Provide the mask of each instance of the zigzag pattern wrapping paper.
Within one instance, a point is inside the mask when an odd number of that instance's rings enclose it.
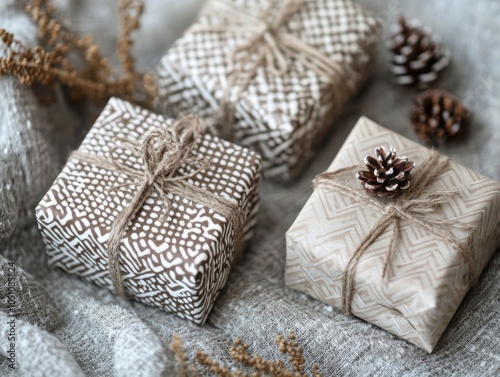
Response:
[[[385,278],[381,277],[392,231],[388,229],[374,242],[367,249],[359,262],[355,276],[355,292],[352,304],[353,314],[419,346],[428,352],[432,351],[470,287],[462,280],[467,267],[457,251],[419,226],[400,219],[400,229]],[[286,285],[341,309],[342,278],[343,272],[352,255],[364,237],[369,233],[381,216],[376,210],[356,203],[337,192],[318,187],[313,193],[287,233]],[[479,246],[475,251],[477,266],[476,275],[480,274],[500,244],[500,183],[483,176],[450,160],[449,168],[436,180],[427,187],[426,191],[457,190],[455,194],[432,215],[455,220],[462,224],[475,226],[479,234]],[[395,133],[363,117],[357,123],[328,170],[331,171],[355,165],[361,166],[364,156],[372,155],[377,146],[395,147],[400,154],[407,156],[419,166],[431,154],[430,150]],[[367,195],[355,175],[357,168],[338,177],[346,185],[359,188],[360,195]],[[460,242],[467,244],[469,235],[464,230],[450,229]]]
[[[167,188],[167,196],[171,201],[168,216],[162,219],[163,202],[155,190],[129,224],[120,243],[120,262],[124,286],[128,295],[146,304],[158,307],[199,324],[204,323],[216,298],[226,282],[234,259],[235,245],[233,226],[224,216],[188,198],[169,193]],[[139,186],[135,179],[121,172],[111,171],[71,157],[66,165],[36,209],[37,220],[46,248],[50,264],[104,287],[113,290],[108,264],[107,243],[112,224],[118,213],[126,207]],[[252,237],[260,202],[260,158],[256,153],[215,137],[205,134],[198,137],[197,144],[192,153],[198,158],[208,158],[211,162],[208,167],[187,178],[187,182],[237,203],[243,213],[245,242]],[[168,119],[116,98],[111,98],[78,150],[108,159],[110,149],[125,139],[137,142],[150,130],[172,124],[174,120]],[[141,158],[123,150],[118,157],[122,163],[139,170],[144,165]],[[196,167],[185,164],[179,169],[180,174],[194,172]],[[117,190],[116,184],[127,184]]]
[[[380,28],[375,18],[350,0],[307,0],[303,5],[280,30],[295,36],[339,65],[345,71],[350,87],[336,77],[324,77],[285,54],[289,69],[284,76],[274,75],[263,65],[258,68],[248,87],[236,101],[236,93],[247,75],[238,77],[228,100],[235,105],[234,137],[240,145],[254,148],[262,155],[264,175],[279,180],[288,181],[296,177],[315,152],[317,143],[322,141],[333,125],[333,120],[343,110],[346,100],[358,89],[372,66],[380,36]],[[231,21],[224,18],[220,12],[211,8],[214,2],[210,0],[205,6],[194,25],[174,44],[160,62],[158,69],[160,95],[162,102],[181,113],[196,113],[217,123],[223,91],[231,75],[238,66],[238,62],[232,55],[235,49],[248,42],[256,34],[251,32],[192,32],[195,28],[218,25],[230,25]],[[256,14],[267,8],[272,0],[227,0],[243,13]],[[273,21],[273,13],[267,16]]]

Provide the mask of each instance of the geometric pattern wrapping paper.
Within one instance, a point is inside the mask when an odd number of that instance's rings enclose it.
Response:
[[[316,149],[317,143],[321,141],[331,128],[335,117],[341,112],[347,99],[357,90],[371,68],[379,40],[379,24],[370,14],[348,0],[307,0],[279,30],[293,36],[318,51],[341,68],[346,79],[342,80],[337,77],[326,77],[307,67],[300,61],[284,53],[289,70],[282,76],[271,73],[264,63],[260,65],[248,85],[244,85],[245,73],[238,75],[228,97],[228,102],[235,107],[233,130],[234,139],[241,145],[254,149],[262,156],[264,174],[277,180],[289,181],[299,174]],[[226,20],[222,14],[214,9],[215,0],[208,0],[197,20],[171,48],[162,59],[158,67],[160,102],[180,113],[194,113],[210,120],[217,129],[223,92],[233,72],[238,69],[239,60],[233,58],[233,51],[255,37],[255,32],[227,30],[222,32],[207,31],[199,32],[204,28],[232,24],[231,20]],[[226,0],[246,14],[257,15],[269,6],[271,0]],[[265,20],[272,20],[277,7],[273,7]],[[248,69],[256,59],[253,53]],[[239,87],[247,88],[238,96]]]
[[[170,201],[169,213],[162,218],[163,202],[155,189],[129,224],[120,242],[119,259],[125,292],[131,297],[146,304],[158,307],[199,324],[204,323],[218,294],[226,282],[235,256],[234,226],[222,215],[187,198],[170,193],[167,186],[167,196]],[[135,180],[122,172],[112,171],[72,157],[36,209],[36,216],[51,264],[103,287],[114,290],[108,264],[107,243],[111,227],[116,217],[130,202],[139,187]],[[198,135],[192,154],[198,158],[209,158],[212,162],[205,168],[186,180],[190,184],[211,192],[237,204],[243,213],[245,242],[251,238],[256,223],[260,197],[260,158],[256,153],[210,135]],[[112,97],[80,146],[79,151],[108,159],[110,149],[125,139],[138,143],[148,131],[175,122],[124,101]],[[113,153],[120,163],[136,169],[143,169],[142,156],[134,156],[127,150],[121,149]],[[185,164],[178,169],[177,174],[188,174],[198,167]]]
[[[391,232],[388,228],[367,248],[360,260],[354,275],[354,294],[352,302],[352,312],[355,316],[372,323],[420,347],[428,352],[432,351],[469,289],[463,278],[467,268],[461,255],[450,245],[408,220],[400,219],[400,230],[395,242],[386,274],[382,278],[385,259],[390,245]],[[365,236],[370,233],[382,215],[374,209],[358,203],[339,192],[319,187],[313,193],[287,233],[286,285],[338,308],[342,308],[342,275],[351,257]],[[479,276],[500,244],[500,184],[450,160],[448,168],[425,188],[425,192],[448,190],[458,191],[429,216],[437,216],[477,228],[479,242],[474,252],[476,260],[475,276]],[[431,150],[407,139],[363,117],[358,122],[327,171],[355,166],[352,170],[342,173],[335,179],[347,186],[359,189],[359,195],[368,195],[355,176],[365,155],[373,155],[375,148],[380,146],[395,147],[398,152],[416,163],[415,171],[431,155]],[[467,245],[470,235],[463,230],[449,227],[454,237],[463,245]]]

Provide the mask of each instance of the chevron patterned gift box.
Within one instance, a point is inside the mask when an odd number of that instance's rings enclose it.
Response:
[[[494,181],[464,167],[365,118],[361,118],[356,125],[327,171],[315,180],[316,188],[287,233],[286,285],[374,324],[420,347],[428,352],[432,351],[471,286],[475,282],[500,244],[500,182]],[[371,155],[378,146],[392,147],[416,163],[410,186],[399,200],[383,199],[366,192],[356,177],[365,156]],[[428,180],[424,179],[438,163],[442,168]],[[412,189],[419,194],[413,198]],[[326,182],[322,177],[330,177]]]
[[[356,92],[372,65],[379,40],[379,25],[373,16],[349,0],[208,0],[197,20],[164,56],[158,68],[160,102],[181,113],[195,113],[212,120],[212,124],[223,134],[228,134],[241,145],[252,148],[262,154],[264,175],[287,182],[297,176],[316,150],[316,146],[333,126],[334,119],[342,110],[347,100]]]
[[[256,153],[213,136],[201,133],[196,136],[193,149],[188,151],[190,160],[173,172],[172,184],[150,190],[144,197],[144,202],[125,224],[118,246],[118,268],[124,295],[201,324],[205,322],[215,299],[227,280],[239,244],[236,235],[237,228],[229,217],[205,203],[192,199],[190,191],[201,192],[202,197],[215,197],[229,208],[235,208],[241,214],[240,233],[241,244],[251,238],[257,218],[260,196],[260,158]],[[107,105],[77,151],[73,153],[53,185],[38,205],[36,215],[50,264],[104,287],[118,292],[111,270],[109,239],[118,217],[130,205],[140,185],[134,172],[143,170],[145,157],[131,155],[126,145],[136,143],[151,131],[171,128],[173,121],[121,100],[112,98]],[[200,170],[192,160],[209,159],[209,164]],[[111,167],[103,163],[114,155],[115,159]],[[126,166],[122,172],[113,168],[114,164]],[[183,189],[172,191],[179,182],[184,184]]]

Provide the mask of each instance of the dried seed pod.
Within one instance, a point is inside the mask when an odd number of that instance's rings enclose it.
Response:
[[[443,90],[433,89],[429,89],[416,96],[414,100],[414,105],[410,116],[412,125],[418,137],[426,143],[439,145],[448,142],[456,142],[462,140],[467,132],[471,115],[470,112],[461,101],[449,93]]]
[[[425,88],[431,82],[435,81],[438,77],[438,73],[446,67],[449,63],[449,54],[431,34],[430,28],[422,27],[417,20],[408,21],[404,18],[401,18],[398,24],[393,27],[393,33],[389,48],[393,54],[391,65],[391,71],[396,77],[396,82],[400,85],[414,85]]]
[[[395,149],[391,148],[388,154],[383,146],[375,149],[376,154],[376,158],[367,155],[364,160],[367,170],[359,171],[355,176],[362,181],[362,185],[366,190],[379,196],[385,196],[391,198],[401,191],[410,187],[411,176],[411,172],[415,165],[414,162],[410,161],[404,156],[398,157]]]

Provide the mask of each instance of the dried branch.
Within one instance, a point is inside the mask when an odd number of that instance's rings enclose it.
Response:
[[[133,81],[135,77],[135,60],[132,54],[131,50],[133,43],[131,36],[132,33],[140,28],[140,18],[144,10],[144,5],[133,0],[120,0],[119,8],[120,20],[120,30],[121,30],[118,41],[117,51],[117,55],[120,61],[123,73],[128,80]]]
[[[176,358],[178,362],[178,376],[181,377],[186,377],[186,363],[187,357],[183,349],[181,338],[181,337],[177,335],[173,335],[172,341],[170,345],[170,349],[173,351]]]
[[[178,335],[173,335],[171,344],[170,345],[170,349],[173,351],[178,363],[178,377],[198,377],[198,373],[194,365],[187,363],[187,357],[183,348],[181,337]]]

